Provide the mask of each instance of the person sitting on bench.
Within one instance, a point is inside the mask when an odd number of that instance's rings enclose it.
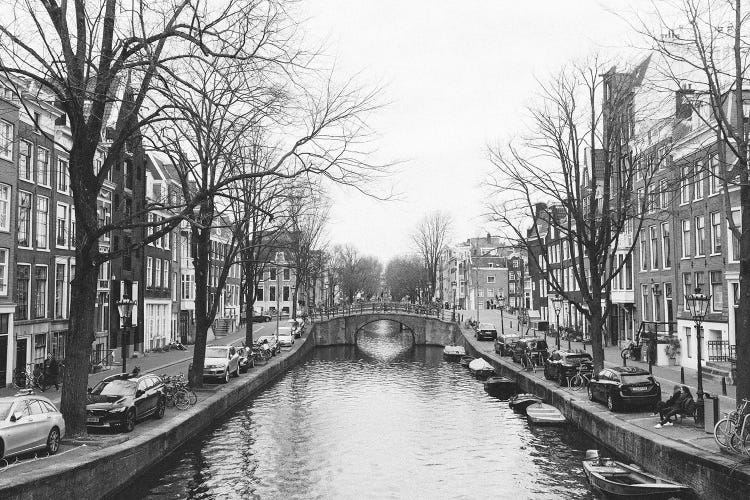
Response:
[[[665,414],[669,412],[678,401],[682,394],[681,390],[681,386],[678,384],[674,386],[672,396],[666,401],[660,401],[656,403],[655,409],[651,416],[659,415],[661,421],[664,418]]]
[[[660,423],[655,426],[655,428],[660,428],[664,426],[669,426],[673,425],[671,418],[680,415],[690,414],[694,411],[695,405],[692,395],[688,387],[682,384],[681,389],[681,394],[677,402],[673,405],[672,409],[667,412],[661,420]]]

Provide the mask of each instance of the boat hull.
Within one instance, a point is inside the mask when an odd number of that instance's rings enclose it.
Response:
[[[676,497],[680,498],[689,493],[690,489],[686,486],[654,476],[629,465],[611,460],[605,461],[603,465],[599,465],[599,460],[584,460],[583,465],[584,471],[592,487],[610,498],[616,499],[647,500],[669,499]]]
[[[509,400],[509,404],[510,408],[516,411],[525,411],[526,407],[532,404],[542,403],[542,399],[535,395],[527,393],[523,393],[517,395]]]
[[[526,409],[527,418],[532,424],[539,425],[561,425],[566,423],[566,420],[559,410],[553,406],[542,403],[528,405]]]
[[[466,356],[466,352],[463,346],[445,346],[443,353],[443,357],[447,360],[452,361],[458,361],[464,356]]]
[[[487,379],[484,384],[484,388],[487,393],[492,396],[498,397],[502,399],[508,399],[517,392],[517,386],[516,382],[506,377],[498,376],[494,376]]]

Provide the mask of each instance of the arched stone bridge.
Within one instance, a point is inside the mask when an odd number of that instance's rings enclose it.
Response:
[[[404,304],[373,303],[375,304],[359,304],[349,307],[315,313],[311,332],[316,345],[353,345],[357,343],[358,334],[366,325],[379,321],[391,321],[401,324],[406,330],[404,335],[412,335],[415,345],[449,345],[461,338],[460,328],[451,318],[450,311]]]

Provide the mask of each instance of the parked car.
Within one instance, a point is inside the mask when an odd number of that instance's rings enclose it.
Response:
[[[253,315],[252,322],[268,322],[272,321],[272,316],[266,313],[263,313],[259,311],[255,310],[253,310]]]
[[[514,362],[520,363],[524,353],[528,348],[531,352],[532,356],[536,356],[538,360],[542,363],[548,358],[548,346],[545,340],[534,338],[520,338],[513,347],[512,354],[512,358]]]
[[[237,350],[239,358],[238,362],[240,371],[240,373],[245,373],[251,368],[255,367],[255,359],[252,354],[252,350],[248,347],[238,347]]]
[[[264,336],[259,336],[254,345],[258,346],[262,345],[263,341],[266,340],[268,341],[269,345],[272,355],[276,356],[276,354],[281,352],[281,347],[275,335],[268,335]]]
[[[521,338],[515,334],[508,334],[502,335],[502,334],[495,339],[494,348],[495,352],[503,356],[508,356],[512,354],[512,350],[515,344]]]
[[[166,405],[165,388],[162,380],[159,376],[152,374],[141,375],[127,374],[119,374],[105,378],[92,389],[89,389],[86,411],[87,417],[87,426],[95,428],[111,428],[128,432],[133,430],[137,422],[151,416],[158,419],[163,418]]]
[[[494,340],[497,338],[497,331],[494,324],[488,323],[480,323],[477,328],[475,334],[475,338],[478,340],[487,340],[485,339]]]
[[[563,386],[567,384],[567,380],[577,374],[580,366],[582,371],[590,376],[593,372],[593,358],[589,353],[580,351],[557,350],[551,353],[545,364],[544,371],[545,378],[549,380],[557,380],[559,385]]]
[[[588,387],[588,396],[591,401],[603,401],[611,411],[634,408],[653,408],[661,399],[661,390],[660,385],[648,371],[638,367],[615,367],[604,369],[594,376]]]
[[[280,327],[278,335],[278,342],[280,347],[292,347],[294,343],[294,336],[290,327]]]
[[[65,434],[65,422],[61,414],[50,400],[41,396],[34,395],[32,391],[24,391],[18,395],[0,398],[0,458],[6,458],[23,453],[39,449],[46,449],[50,455],[57,453],[62,438]]]
[[[212,345],[206,347],[203,374],[204,379],[211,379],[216,378],[221,379],[223,383],[228,383],[232,375],[238,377],[240,373],[239,364],[239,355],[236,347],[229,345]]]

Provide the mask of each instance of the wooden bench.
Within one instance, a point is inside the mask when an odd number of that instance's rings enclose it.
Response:
[[[697,417],[697,407],[696,402],[692,400],[688,402],[688,403],[685,409],[676,415],[676,417],[679,417],[679,421],[681,424],[685,417],[691,417],[695,422]]]

